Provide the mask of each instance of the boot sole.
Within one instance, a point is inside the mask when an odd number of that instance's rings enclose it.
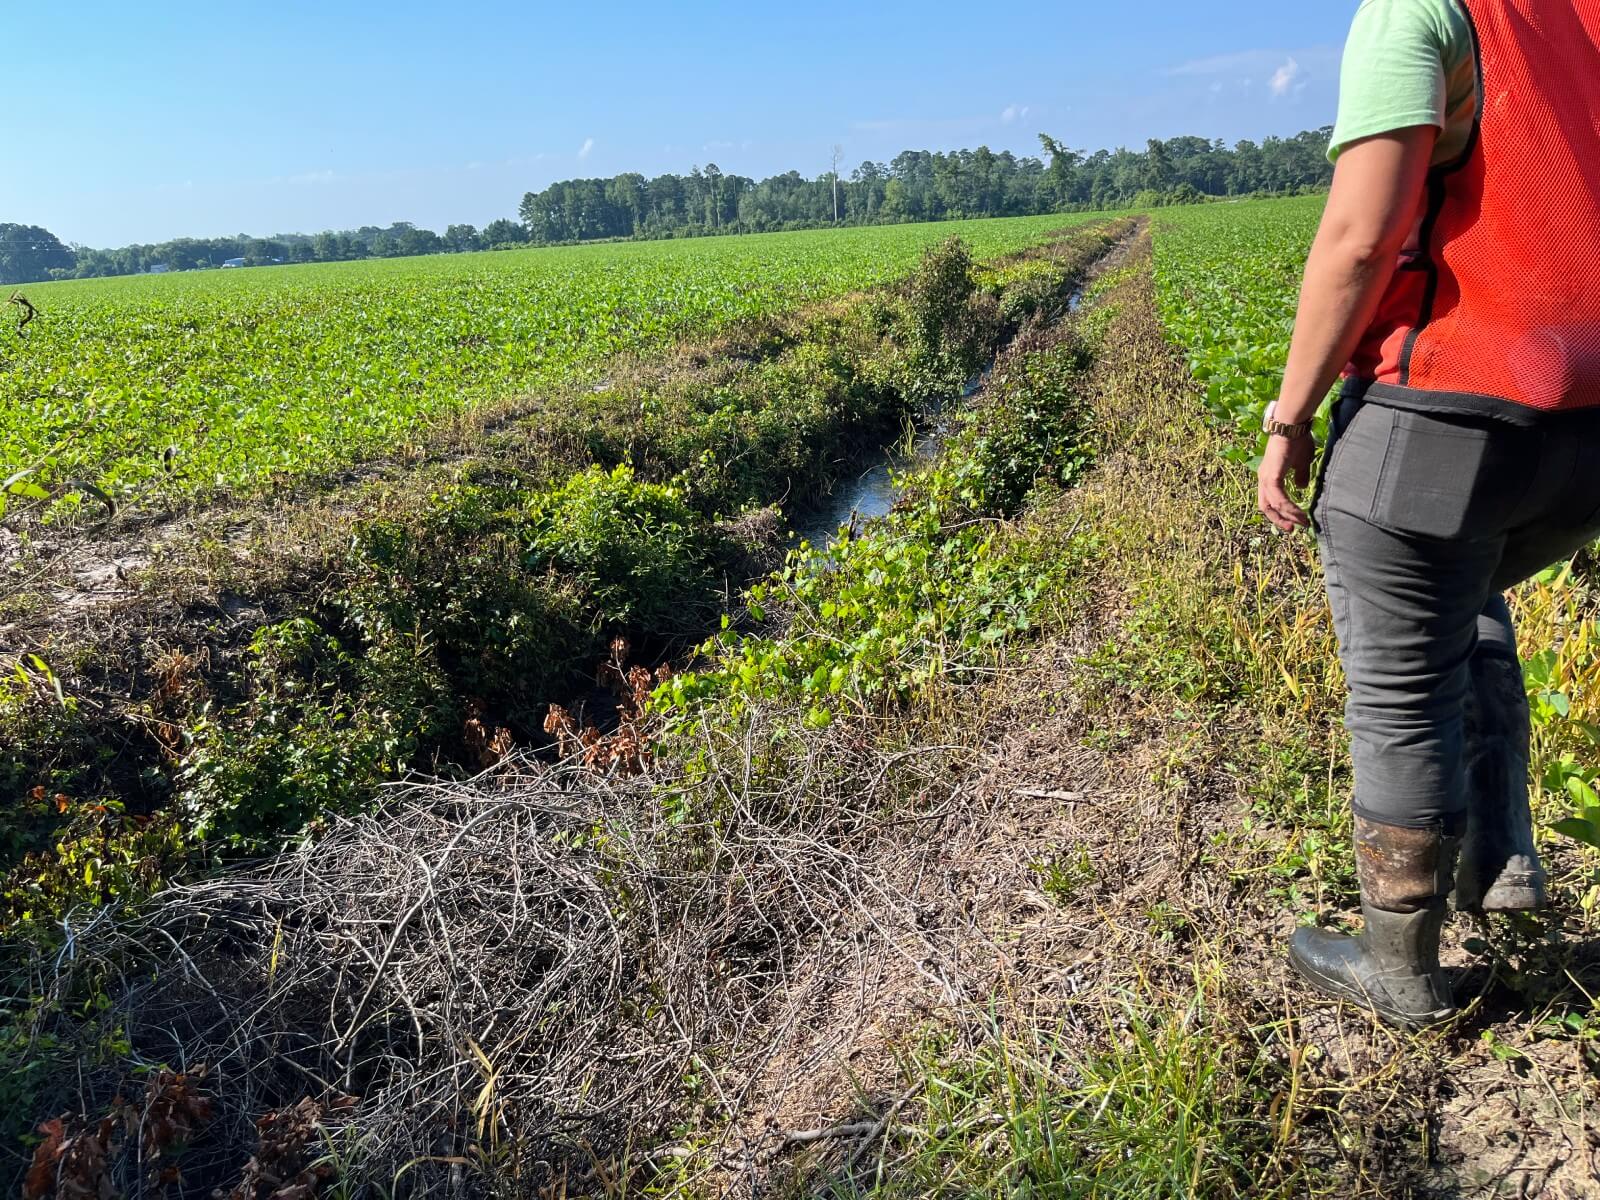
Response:
[[[1338,977],[1326,975],[1301,961],[1291,948],[1289,960],[1298,975],[1320,994],[1333,999],[1351,1002],[1371,1012],[1386,1024],[1407,1032],[1417,1032],[1446,1023],[1456,1015],[1457,1011],[1454,1007],[1423,1014],[1410,1014],[1381,1004],[1367,991],[1353,987]]]
[[[1456,893],[1452,893],[1449,899],[1451,908],[1457,912],[1486,913],[1534,912],[1549,907],[1548,895],[1543,882],[1525,885],[1497,884],[1491,887],[1474,903],[1464,903]]]
[[[1548,897],[1542,883],[1530,885],[1495,885],[1486,892],[1479,907],[1484,911],[1503,912],[1536,911],[1548,907]]]

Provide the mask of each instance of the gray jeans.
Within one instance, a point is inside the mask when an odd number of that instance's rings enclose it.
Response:
[[[1391,824],[1459,831],[1467,805],[1461,708],[1476,654],[1516,655],[1515,637],[1501,592],[1600,536],[1600,411],[1571,414],[1526,427],[1481,417],[1425,414],[1344,398],[1334,411],[1333,433],[1312,510],[1349,694],[1346,715],[1355,772],[1354,809],[1366,818]]]

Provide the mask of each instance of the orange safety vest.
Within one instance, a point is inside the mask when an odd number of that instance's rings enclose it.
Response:
[[[1472,135],[1460,158],[1432,168],[1421,223],[1346,373],[1356,391],[1372,399],[1415,408],[1472,411],[1527,421],[1537,414],[1600,407],[1600,0],[1460,0],[1470,20],[1477,49],[1479,107]]]

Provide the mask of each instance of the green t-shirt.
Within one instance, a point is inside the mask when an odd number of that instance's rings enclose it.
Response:
[[[1339,108],[1328,156],[1333,161],[1344,146],[1366,137],[1417,125],[1433,125],[1441,130],[1432,160],[1437,164],[1459,157],[1471,134],[1477,106],[1477,72],[1472,34],[1468,19],[1455,0],[1364,0],[1355,16],[1342,59]]]

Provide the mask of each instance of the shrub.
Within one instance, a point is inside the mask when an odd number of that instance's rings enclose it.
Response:
[[[1001,323],[999,304],[991,294],[978,288],[973,271],[974,263],[969,251],[959,238],[953,237],[928,251],[907,285],[906,303],[909,340],[926,378],[908,381],[907,392],[920,401],[950,394],[968,374],[982,366],[998,339]]]
[[[194,730],[195,744],[183,772],[183,805],[198,836],[248,847],[297,830],[319,815],[355,812],[367,803],[378,783],[410,763],[425,740],[434,735],[449,704],[436,673],[421,659],[389,671],[390,647],[366,656],[354,653],[312,619],[300,617],[258,629],[251,646],[250,697],[245,703],[201,719]]]
[[[587,600],[592,627],[621,626],[660,631],[684,627],[684,614],[711,599],[709,563],[716,539],[711,526],[689,506],[677,486],[639,482],[630,467],[620,466],[608,472],[596,466],[574,475],[563,485],[538,496],[530,507],[531,549],[538,562],[569,576]]]
[[[1077,394],[1087,353],[1075,336],[1037,352],[1008,355],[991,378],[981,407],[971,410],[954,438],[949,469],[927,481],[941,491],[947,507],[979,516],[1008,516],[1018,511],[1032,490],[1043,481],[1062,487],[1075,481],[1090,459],[1085,408]]]
[[[529,493],[513,485],[458,487],[436,496],[422,515],[368,522],[357,531],[347,590],[328,600],[328,612],[369,655],[384,663],[413,661],[439,673],[441,692],[489,701],[499,707],[530,710],[572,683],[580,669],[602,655],[604,643],[593,633],[578,587],[550,570],[549,558],[533,545],[539,524]]]
[[[686,613],[711,599],[710,559],[720,540],[673,486],[638,482],[628,468],[580,471],[560,486],[530,494],[512,486],[467,485],[439,495],[421,513],[362,525],[350,554],[348,586],[309,613],[259,630],[251,646],[246,701],[200,720],[184,771],[185,805],[201,836],[249,846],[300,828],[323,813],[349,813],[367,806],[379,784],[408,768],[468,759],[456,753],[468,718],[489,711],[531,737],[542,721],[544,706],[567,696],[599,659],[610,631],[640,629],[658,632],[686,626]]]

